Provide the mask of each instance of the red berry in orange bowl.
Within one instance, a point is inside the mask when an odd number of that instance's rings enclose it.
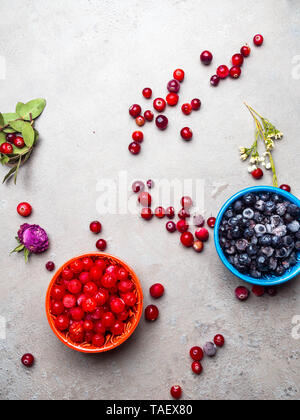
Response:
[[[185,76],[185,72],[181,69],[176,69],[173,74],[174,79],[180,81],[178,82],[182,82],[183,81]]]
[[[21,202],[17,207],[17,211],[19,215],[23,217],[27,217],[31,215],[32,211],[32,207],[29,203],[25,202]]]

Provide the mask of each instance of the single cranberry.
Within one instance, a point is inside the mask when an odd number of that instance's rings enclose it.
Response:
[[[241,68],[239,66],[235,66],[230,69],[230,77],[236,79],[240,77],[241,73]]]
[[[74,261],[70,264],[70,268],[71,270],[74,274],[78,274],[83,271],[83,265],[81,260],[79,259],[78,259]]]
[[[111,326],[111,331],[113,335],[122,335],[124,331],[125,327],[124,323],[119,321],[116,321],[112,327]]]
[[[176,224],[172,221],[170,221],[166,223],[166,228],[168,232],[173,233],[176,231]]]
[[[203,368],[200,362],[198,361],[194,361],[191,366],[192,371],[196,374],[198,374],[198,375],[202,373],[203,369]]]
[[[191,102],[192,109],[195,111],[199,110],[201,107],[201,103],[200,99],[195,98],[195,100],[194,98]]]
[[[214,217],[210,217],[207,221],[207,225],[211,228],[213,229],[215,226],[216,222],[216,218]]]
[[[111,311],[114,313],[118,314],[124,311],[125,309],[125,302],[120,298],[115,298],[111,301],[110,305]]]
[[[127,321],[127,320],[129,316],[128,310],[127,312],[126,310],[117,315],[117,319],[120,321]]]
[[[144,117],[146,121],[150,122],[153,121],[154,115],[154,113],[150,110],[146,110],[144,113]]]
[[[190,349],[190,354],[191,358],[195,361],[201,361],[203,359],[204,353],[203,355],[203,351],[199,346],[195,346]]]
[[[176,69],[173,74],[174,79],[180,82],[182,82],[183,81],[185,76],[185,72],[181,69]]]
[[[176,93],[177,94],[179,92],[180,88],[180,84],[178,80],[174,79],[172,79],[172,80],[168,82],[167,86],[167,90],[172,93]]]
[[[54,271],[55,267],[55,266],[54,262],[50,261],[48,262],[47,262],[45,266],[47,270],[51,272]]]
[[[204,245],[202,241],[196,240],[198,241],[195,241],[193,245],[193,249],[198,253],[201,253],[203,251],[204,247]]]
[[[132,142],[128,147],[129,152],[134,155],[138,155],[140,153],[141,149],[141,148],[140,144],[136,142]]]
[[[23,217],[27,217],[31,215],[32,211],[32,207],[29,203],[25,202],[21,202],[17,207],[17,211],[19,215]]]
[[[102,347],[105,343],[105,339],[104,335],[96,334],[95,334],[92,339],[92,342],[93,346],[98,348]]]
[[[93,321],[86,319],[84,322],[83,327],[85,331],[93,331],[94,329],[94,325]]]
[[[7,134],[6,135],[6,141],[9,143],[13,144],[15,139],[17,136],[17,134],[13,133],[9,133]]]
[[[258,297],[260,297],[264,295],[265,293],[265,287],[258,285],[254,285],[252,288],[252,290],[253,294],[257,296]]]
[[[154,181],[150,179],[148,181],[147,179],[146,185],[147,183],[147,187],[150,189],[153,189],[155,185]]]
[[[134,141],[139,143],[143,142],[144,136],[142,132],[140,131],[135,131],[134,133],[133,131],[132,138]]]
[[[135,294],[131,292],[129,292],[123,295],[123,299],[126,305],[130,307],[132,307],[136,304],[137,298]]]
[[[95,265],[95,266],[92,267],[90,271],[90,279],[95,282],[99,282],[101,280],[103,273],[103,268],[100,267]]]
[[[146,307],[145,312],[145,317],[147,321],[151,321],[151,322],[155,321],[158,317],[159,315],[159,311],[156,305],[150,305]]]
[[[28,354],[23,355],[21,361],[24,366],[29,368],[33,366],[34,362],[34,357],[33,355],[28,353]]]
[[[165,209],[162,207],[160,206],[156,208],[155,211],[155,216],[160,219],[161,219],[165,217]]]
[[[104,307],[97,307],[94,312],[90,315],[92,320],[94,321],[98,321],[102,319],[102,317],[105,311],[104,312]]]
[[[67,315],[63,314],[57,317],[55,321],[55,327],[60,331],[64,331],[68,329],[70,322],[70,321]]]
[[[106,330],[106,328],[103,324],[102,321],[98,320],[95,323],[94,327],[94,331],[96,334],[100,334],[101,335],[105,334]],[[101,319],[104,314],[105,313],[103,313],[101,317]]]
[[[163,115],[159,115],[158,117],[157,115],[156,122],[156,126],[161,130],[165,130],[167,128],[168,124],[168,118]]]
[[[101,321],[102,321],[103,326],[107,328],[111,328],[114,324],[116,320],[114,314],[111,312],[105,312],[103,316]]]
[[[141,181],[135,181],[132,185],[132,189],[134,193],[138,193],[144,190],[145,188],[145,184]]]
[[[179,211],[178,215],[179,219],[185,219],[190,218],[190,214],[188,210],[184,208],[183,208]]]
[[[95,283],[93,282],[89,282],[84,285],[84,294],[91,296],[93,296],[97,293],[98,289]],[[79,293],[78,291],[77,293]]]
[[[250,293],[248,289],[242,285],[235,290],[235,294],[238,300],[244,301],[248,299]]]
[[[191,197],[187,196],[183,196],[180,201],[182,208],[186,209],[186,210],[191,208],[193,205],[193,201]]]
[[[162,98],[156,98],[153,102],[153,106],[155,110],[159,112],[163,112],[165,110],[166,106],[166,101]]]
[[[144,88],[142,92],[143,95],[146,99],[150,99],[152,96],[152,89],[150,88]]]
[[[213,56],[211,52],[206,50],[201,53],[200,58],[201,62],[205,65],[209,65],[212,61],[213,60]]]
[[[254,36],[253,41],[256,46],[261,46],[263,43],[264,39],[262,35],[258,34]]]
[[[109,294],[108,290],[104,289],[105,288],[100,288],[97,293],[96,293],[94,297],[96,300],[98,305],[102,306],[103,305],[107,302],[109,298]]]
[[[102,239],[99,239],[96,243],[96,248],[101,251],[105,251],[107,247],[107,243],[106,240]]]
[[[150,194],[147,192],[141,192],[138,197],[138,201],[141,205],[145,206],[150,207],[152,202],[152,198]]]
[[[182,233],[186,232],[189,228],[189,224],[187,223],[185,219],[181,219],[183,220],[178,221],[176,226],[178,231],[181,233]]]
[[[62,278],[67,281],[68,281],[72,280],[73,276],[73,273],[70,268],[67,267],[62,270]]]
[[[83,269],[87,271],[88,271],[92,268],[93,264],[94,264],[92,259],[89,257],[85,257],[82,259]]]
[[[108,273],[104,275],[101,281],[102,286],[106,288],[106,289],[110,289],[116,286],[117,280],[116,275],[114,274],[108,274]]]
[[[234,54],[232,57],[232,62],[233,66],[242,66],[243,62],[244,62],[244,58],[242,54]]]
[[[136,121],[136,124],[140,127],[144,126],[145,124],[145,118],[141,115],[137,117],[135,121]]]
[[[223,347],[225,342],[225,340],[223,336],[224,335],[219,334],[214,337],[214,342],[217,347]]]
[[[217,75],[221,78],[219,79],[224,79],[228,77],[229,75],[229,70],[227,66],[226,65],[222,65],[217,68]]]
[[[90,273],[88,272],[82,272],[81,274],[80,272],[79,278],[80,282],[85,285],[86,284],[90,282],[91,280]]]
[[[282,184],[280,187],[280,189],[285,190],[283,191],[291,192],[291,187],[290,186],[286,184]]]
[[[71,308],[70,312],[71,318],[75,321],[81,321],[84,317],[85,314],[81,307],[74,307],[76,308]]]
[[[166,211],[166,215],[169,219],[173,219],[175,216],[175,211],[174,207],[171,206],[167,208]]]
[[[59,315],[61,315],[65,310],[65,308],[62,302],[63,301],[53,301],[51,304],[51,313],[58,316]]]
[[[153,217],[153,213],[151,209],[152,208],[146,207],[141,210],[141,216],[144,220],[148,220],[147,221],[152,219]]]
[[[157,299],[164,295],[164,290],[165,290],[163,285],[158,283],[156,283],[150,287],[150,294],[153,298]]]
[[[209,233],[207,229],[205,228],[200,228],[195,231],[195,235],[200,241],[205,242],[209,239]]]
[[[192,139],[193,135],[193,131],[188,127],[184,127],[181,131],[181,133],[180,133],[182,138],[186,141],[190,141]]]
[[[132,281],[128,280],[121,280],[118,284],[118,288],[121,293],[125,293],[130,292],[134,289],[134,283]]]
[[[166,97],[166,101],[169,106],[176,106],[179,100],[179,96],[175,93],[169,93]]]
[[[0,153],[5,154],[3,155],[8,155],[13,153],[13,146],[9,143],[5,142],[7,143],[2,143],[0,147]]]
[[[58,300],[62,300],[65,294],[65,287],[62,285],[54,285],[52,289],[51,290],[50,294],[53,299]]]
[[[97,306],[97,299],[96,301],[95,297],[88,297],[83,301],[82,305],[82,309],[86,312],[87,312],[91,313],[94,312]]]
[[[117,272],[117,280],[121,281],[122,280],[127,280],[129,275],[128,271],[125,268],[121,267],[120,267]]]
[[[203,227],[205,223],[205,220],[203,216],[199,214],[193,217],[193,225],[197,227]]]
[[[83,327],[83,326],[80,322],[76,321],[70,325],[69,331],[69,335],[71,340],[76,343],[80,343],[83,342],[85,333]]]
[[[187,115],[191,114],[191,113],[193,109],[191,104],[190,103],[186,103],[182,105],[181,109],[183,113],[183,114]]]
[[[273,297],[277,295],[277,288],[274,286],[270,286],[266,288],[266,290],[269,296]]]
[[[243,45],[245,46],[242,46],[240,51],[243,56],[244,57],[248,57],[250,55],[251,51],[250,47],[247,45]]]
[[[251,175],[254,176],[252,177],[256,179],[260,179],[262,178],[264,174],[262,170],[263,169],[258,168],[256,169],[255,170],[251,172]]]
[[[76,297],[72,294],[66,294],[63,299],[63,303],[65,308],[69,309],[75,306],[76,304]]]
[[[93,221],[92,223],[91,221],[90,227],[90,231],[96,234],[99,234],[101,232],[102,228],[102,226],[100,222],[98,221]]]
[[[172,386],[172,387],[170,391],[171,396],[175,399],[180,399],[180,398],[182,394],[182,389],[179,385],[176,385]]]
[[[13,144],[15,144],[13,145],[20,149],[24,147],[25,145],[25,143],[23,137],[17,136],[14,140]]]
[[[141,105],[135,104],[131,106],[129,110],[129,114],[134,118],[135,118],[140,115],[142,110],[140,106]]]
[[[186,247],[192,247],[194,243],[194,237],[192,233],[190,232],[185,232],[183,233],[182,234],[180,240],[183,246],[184,245]]]
[[[213,75],[210,80],[210,84],[215,87],[219,85],[220,79],[221,78],[217,75]]]

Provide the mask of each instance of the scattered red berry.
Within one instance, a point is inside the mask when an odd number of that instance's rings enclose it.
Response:
[[[48,262],[47,262],[45,266],[47,270],[51,272],[54,271],[55,267],[55,266],[54,262],[50,261]]]
[[[195,235],[197,239],[203,242],[206,242],[209,238],[209,233],[207,229],[205,228],[200,228],[195,231]]]
[[[169,219],[173,219],[175,216],[175,211],[174,207],[168,207],[166,210],[166,215]]]
[[[192,233],[190,232],[183,232],[180,239],[183,246],[188,247],[192,247],[194,243],[194,237]]]
[[[196,240],[198,241],[195,241],[193,245],[193,249],[198,253],[201,253],[203,251],[204,247],[204,245],[202,241]]]
[[[242,54],[234,54],[232,57],[232,62],[233,66],[242,66],[243,62],[244,62],[244,58]]]
[[[277,288],[274,286],[270,286],[266,288],[266,290],[269,296],[273,297],[277,295]]]
[[[175,93],[169,93],[166,97],[166,101],[169,106],[173,106],[177,105],[177,104],[179,100],[179,96]]]
[[[31,215],[32,211],[32,207],[29,203],[25,202],[21,203],[17,206],[17,211],[19,215],[23,217],[27,217]]]
[[[280,189],[285,190],[283,191],[291,192],[291,187],[290,186],[286,184],[282,184],[280,187]]]
[[[236,79],[240,77],[241,73],[241,68],[239,66],[235,66],[230,69],[230,77],[234,79]]]
[[[250,47],[247,45],[244,46],[243,45],[240,51],[243,56],[244,57],[248,57],[250,55],[251,51]]]
[[[141,105],[135,104],[131,106],[129,110],[129,114],[134,118],[138,117],[141,113],[142,110],[140,106]]]
[[[181,219],[183,220],[178,221],[176,226],[178,231],[181,233],[182,233],[186,232],[189,228],[189,224],[187,223],[185,219]]]
[[[166,228],[169,233],[174,233],[176,230],[176,224],[172,221],[170,221],[166,223]]]
[[[207,221],[207,225],[211,228],[214,228],[215,227],[216,219],[215,217],[210,217]]]
[[[168,82],[167,89],[168,91],[172,93],[176,93],[177,94],[179,92],[180,88],[180,84],[177,79],[172,79],[172,80]]]
[[[90,231],[95,234],[99,234],[101,232],[102,228],[102,226],[100,222],[98,221],[93,221],[92,223],[91,221],[90,227]]]
[[[0,153],[5,154],[3,155],[8,155],[13,153],[13,146],[9,143],[5,142],[7,143],[2,143],[0,147]]]
[[[195,374],[199,374],[198,375],[202,373],[203,369],[203,368],[200,362],[196,361],[194,361],[191,366],[192,370]]]
[[[262,35],[258,34],[254,36],[253,41],[256,46],[261,46],[263,43],[264,39]]]
[[[258,168],[256,169],[253,171],[252,170],[251,176],[252,174],[253,178],[257,179],[261,179],[262,178],[264,174],[262,170],[263,169]]]
[[[183,113],[183,114],[187,115],[191,114],[191,113],[193,109],[191,104],[190,103],[186,103],[184,104],[183,104],[181,108]]]
[[[162,207],[160,206],[156,208],[155,211],[155,216],[160,219],[161,219],[165,217],[165,209]]]
[[[143,96],[147,99],[150,99],[152,95],[152,89],[150,88],[144,88],[142,92]]]
[[[155,110],[159,112],[163,112],[165,110],[166,106],[166,101],[162,98],[156,98],[153,102],[153,106]]]
[[[10,133],[6,134],[6,141],[9,143],[13,144],[15,139],[18,136],[14,133]]]
[[[193,131],[188,127],[184,127],[181,131],[181,133],[180,133],[182,138],[186,141],[190,141],[192,139],[193,135]]]
[[[182,208],[186,209],[186,210],[190,209],[193,205],[193,201],[191,197],[187,196],[183,196],[180,201]]]
[[[135,131],[134,133],[133,131],[132,138],[134,141],[139,143],[143,142],[144,136],[142,132],[140,131]]]
[[[179,211],[178,216],[181,219],[185,219],[190,217],[190,213],[185,209],[183,208]]]
[[[145,220],[151,220],[153,217],[153,213],[151,209],[152,208],[146,207],[141,210],[141,217]]]
[[[236,287],[235,293],[236,297],[241,301],[244,301],[248,299],[250,293],[248,289],[246,287],[242,286],[241,286],[237,288]]]
[[[214,342],[217,347],[223,347],[225,342],[225,340],[223,336],[219,334],[214,337]]]
[[[178,82],[182,82],[183,81],[185,76],[185,72],[181,69],[176,69],[173,74],[174,79],[180,81]]]
[[[101,251],[104,251],[107,247],[107,242],[103,239],[99,239],[96,243],[96,248]]]
[[[179,385],[176,385],[172,386],[172,387],[170,391],[171,396],[175,399],[180,399],[180,398],[182,394],[182,390],[180,386]]]
[[[145,312],[145,317],[147,321],[151,321],[151,322],[155,321],[158,317],[159,315],[159,311],[156,305],[150,305],[146,307]]]
[[[198,346],[195,346],[190,349],[190,354],[191,358],[195,361],[201,361],[203,358],[204,354],[202,349]]]
[[[156,121],[156,126],[161,130],[165,130],[167,128],[168,124],[168,118],[163,115],[159,115],[159,117],[158,115],[156,119],[155,123]]]
[[[155,185],[154,181],[150,179],[148,181],[147,179],[146,185],[147,183],[147,187],[150,189],[153,189]]]
[[[254,285],[252,288],[252,293],[258,297],[260,297],[264,295],[265,293],[265,287],[258,285]]]
[[[203,227],[205,223],[205,220],[203,216],[199,214],[195,214],[197,215],[194,215],[193,220],[193,225],[197,227]]]
[[[141,147],[139,143],[133,142],[129,145],[128,150],[129,150],[131,154],[136,155],[140,153],[141,149]]]
[[[140,127],[144,126],[145,124],[145,118],[141,115],[137,117],[135,121],[136,121],[136,124]]]
[[[224,79],[228,77],[229,75],[229,70],[227,66],[226,65],[222,65],[217,68],[217,74],[220,79]]]
[[[150,289],[150,294],[153,298],[157,299],[161,297],[164,293],[164,286],[161,284],[157,283],[157,284],[152,285]]]
[[[205,65],[209,65],[212,61],[213,60],[213,56],[211,52],[206,50],[201,53],[200,58],[201,62]]]
[[[28,353],[24,355],[23,356],[21,360],[21,361],[24,366],[29,368],[33,366],[34,362],[34,356],[31,354]]]
[[[139,195],[138,198],[138,202],[142,205],[146,207],[150,207],[152,202],[152,198],[150,194],[147,192],[142,191]]]
[[[23,137],[19,136],[17,136],[14,140],[13,142],[14,146],[15,146],[20,149],[24,147],[25,147],[25,143]]]
[[[199,110],[201,107],[201,103],[200,99],[195,98],[195,100],[194,98],[191,102],[192,109],[195,111]]]
[[[144,190],[145,186],[145,184],[141,181],[135,181],[132,185],[132,189],[134,193],[138,193]]]
[[[213,75],[210,80],[210,84],[215,87],[219,85],[220,79],[221,78],[217,75]]]
[[[154,113],[150,110],[146,110],[144,113],[144,117],[146,121],[150,122],[153,121],[154,115]]]

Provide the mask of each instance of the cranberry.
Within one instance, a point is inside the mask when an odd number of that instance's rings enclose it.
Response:
[[[91,313],[94,312],[97,306],[97,299],[96,301],[95,297],[88,297],[83,301],[82,305],[82,309],[86,312],[87,312]]]
[[[168,82],[167,87],[168,91],[172,93],[176,93],[177,94],[179,92],[180,88],[180,84],[178,80],[174,79],[172,79],[172,80]]]
[[[187,115],[191,114],[191,113],[193,109],[191,104],[190,103],[186,103],[184,104],[183,104],[181,108],[183,113],[183,114]]]
[[[263,43],[264,39],[262,35],[258,34],[254,36],[253,41],[256,46],[261,46]]]
[[[48,262],[47,262],[45,266],[47,270],[51,272],[55,269],[55,265],[54,262],[50,261]]]
[[[68,329],[70,322],[68,316],[64,314],[63,314],[61,315],[60,315],[56,318],[55,323],[56,328],[60,331],[64,331]]]
[[[91,268],[90,273],[90,279],[95,282],[99,282],[101,279],[103,274],[103,270],[102,268],[98,266],[95,266]]]
[[[136,304],[137,298],[135,294],[131,292],[129,292],[124,295],[123,294],[123,299],[126,305],[130,307],[132,307]]]
[[[93,346],[98,348],[102,347],[105,343],[105,338],[104,336],[99,334],[95,334],[92,339],[92,342]]]
[[[185,76],[185,72],[181,69],[176,69],[173,74],[174,79],[180,82],[182,82],[183,81]]]
[[[76,304],[76,298],[75,296],[70,294],[66,294],[63,299],[63,303],[65,308],[69,309],[75,306]]]
[[[96,248],[101,251],[102,251],[102,252],[106,250],[107,246],[107,244],[106,240],[103,239],[99,239],[96,243]]]
[[[29,368],[33,366],[34,362],[34,356],[31,354],[28,353],[24,355],[23,356],[21,360],[21,361],[24,366]]]
[[[244,57],[248,57],[250,55],[251,51],[250,47],[247,45],[243,46],[242,46],[240,51],[243,56]]]
[[[134,288],[134,283],[132,281],[128,280],[121,280],[118,284],[118,288],[121,293],[126,293],[132,291]]]
[[[74,274],[78,274],[83,271],[83,265],[81,261],[81,260],[78,259],[74,261],[70,264],[70,268],[71,270]]]
[[[193,202],[191,197],[187,196],[183,196],[181,199],[180,203],[181,203],[182,208],[186,209],[190,209],[193,205]]]
[[[234,54],[232,57],[232,62],[233,66],[242,66],[243,62],[244,62],[244,58],[242,54]]]
[[[14,133],[10,133],[6,134],[6,141],[9,143],[13,144],[15,139],[18,136]]]
[[[138,197],[138,200],[141,205],[150,207],[152,202],[152,198],[150,194],[147,192],[141,192]]]
[[[19,215],[23,217],[27,217],[31,215],[32,211],[32,207],[29,203],[25,202],[21,203],[17,206],[17,211]]]
[[[191,358],[195,361],[201,361],[203,359],[204,353],[203,355],[203,351],[199,346],[195,346],[190,349],[190,354]]]
[[[180,240],[183,246],[184,245],[186,247],[192,247],[194,243],[194,237],[192,233],[190,232],[184,232],[186,233],[182,233]]]
[[[94,331],[96,334],[100,334],[101,335],[105,334],[106,330],[106,328],[103,324],[102,321],[98,320],[97,321],[94,326]],[[101,319],[104,314],[105,313],[103,313],[101,317]]]
[[[94,323],[90,320],[85,320],[83,326],[84,330],[87,331],[93,331],[94,329]]]
[[[144,117],[140,115],[140,116],[137,117],[135,121],[138,126],[141,127],[145,125],[145,119]]]
[[[2,143],[0,147],[0,153],[5,154],[3,155],[8,155],[13,153],[13,146],[9,143]]]
[[[212,61],[213,60],[213,56],[211,52],[206,50],[201,53],[200,58],[201,62],[205,65],[209,65]]]
[[[131,142],[128,148],[128,149],[131,154],[136,155],[140,153],[141,149],[141,148],[140,144],[136,142]]]
[[[143,142],[144,136],[142,132],[140,131],[135,131],[134,133],[133,131],[132,138],[134,141],[139,143]]]
[[[190,217],[190,213],[185,209],[183,208],[179,211],[178,216],[181,219],[185,219]]]
[[[179,96],[175,93],[169,93],[166,97],[166,101],[169,106],[173,106],[177,105],[177,104],[179,100]]]
[[[17,136],[14,140],[13,144],[15,144],[13,145],[20,149],[24,147],[25,145],[25,143],[23,137]]]
[[[144,113],[144,117],[146,121],[150,122],[153,121],[154,115],[152,111],[150,110],[146,110]]]
[[[92,268],[94,264],[92,259],[89,257],[85,257],[82,259],[83,269],[87,271],[88,271]]]
[[[221,78],[217,75],[213,75],[210,80],[210,84],[215,87],[219,85],[220,79]]]
[[[141,217],[145,220],[151,220],[153,217],[153,213],[151,209],[152,208],[146,207],[141,210]]]
[[[118,314],[124,311],[125,309],[125,302],[120,298],[116,298],[111,301],[110,306],[112,312]]]
[[[80,343],[83,342],[84,336],[84,331],[83,327],[81,323],[76,321],[77,322],[73,322],[69,329],[69,333],[70,337],[71,340],[76,343]]]
[[[96,293],[94,297],[96,300],[98,305],[102,306],[103,305],[107,302],[109,298],[109,294],[108,290],[104,289],[105,288],[100,288],[97,293]]]
[[[258,297],[260,297],[264,295],[265,293],[265,287],[258,285],[254,285],[252,288],[252,290],[253,294],[257,296]]]
[[[89,282],[84,285],[84,294],[91,296],[93,296],[97,293],[98,289],[95,283],[93,282]],[[77,293],[79,293],[78,291]]]
[[[168,232],[173,233],[176,231],[176,224],[172,221],[170,221],[166,223],[166,228]]]
[[[222,65],[217,68],[217,75],[221,78],[219,79],[224,79],[228,77],[229,75],[229,70],[227,66],[226,65]]]
[[[223,336],[223,335],[218,334],[218,336],[217,334],[214,338],[214,342],[217,347],[223,347],[225,342],[225,340]]]
[[[164,293],[164,286],[162,284],[156,283],[150,287],[150,295],[154,298],[156,299],[161,297]]]
[[[143,96],[147,99],[150,99],[152,95],[152,89],[150,88],[144,88],[142,92]]]
[[[264,174],[262,170],[263,169],[258,168],[256,169],[253,171],[252,170],[251,176],[252,174],[253,178],[257,179],[261,179],[262,178]]]
[[[70,311],[71,318],[75,321],[81,321],[84,317],[84,311],[79,307],[75,307],[76,308],[72,308]]]
[[[102,226],[100,222],[98,221],[93,221],[92,223],[91,221],[90,227],[90,231],[96,234],[99,234],[101,232],[102,228]]]
[[[161,219],[165,217],[165,209],[162,207],[160,206],[156,208],[155,211],[155,216],[160,219]]]
[[[127,280],[129,275],[128,271],[125,268],[121,267],[120,267],[117,272],[117,278],[119,281],[123,280]]]
[[[65,308],[62,302],[60,301],[53,301],[51,304],[51,313],[55,315],[61,315],[65,310]]]
[[[116,285],[117,281],[117,279],[115,275],[113,274],[105,274],[102,279],[101,282],[103,287],[107,288],[105,289],[110,289],[114,287]]]
[[[194,361],[191,366],[192,371],[196,374],[198,374],[198,375],[202,373],[203,369],[203,368],[200,362],[196,361]]]
[[[111,328],[114,324],[116,319],[115,318],[114,314],[111,312],[105,312],[103,316],[101,321],[102,321],[103,326],[107,328]]]
[[[248,299],[250,293],[248,289],[242,285],[235,290],[235,294],[238,299],[242,301],[244,301]]]
[[[135,118],[140,115],[140,114],[142,110],[140,106],[140,105],[135,104],[131,106],[129,110],[129,114],[134,118]]]
[[[283,191],[291,192],[291,187],[290,186],[286,184],[282,184],[280,187],[280,189],[285,190]]]
[[[158,317],[159,315],[159,311],[156,305],[150,305],[146,307],[145,312],[145,317],[147,321],[151,321],[151,322],[155,321]]]
[[[184,127],[181,131],[181,136],[184,140],[189,141],[192,139],[193,135],[193,134],[192,130],[188,127]]]
[[[124,331],[125,327],[124,323],[119,321],[116,321],[112,327],[111,326],[111,330],[112,334],[117,335],[122,335]]]
[[[176,226],[178,231],[181,233],[182,233],[186,232],[189,228],[189,224],[187,223],[185,219],[181,219],[183,220],[178,221]]]
[[[158,117],[157,115],[156,122],[156,126],[161,130],[165,130],[167,128],[168,124],[168,118],[163,115],[159,115]]]
[[[82,272],[81,274],[80,272],[79,278],[80,282],[85,285],[86,284],[90,282],[91,281],[90,274],[89,272]]]
[[[73,273],[70,268],[67,267],[62,270],[62,278],[67,281],[68,281],[72,280],[73,276]]]
[[[149,179],[146,183],[148,188],[150,189],[154,188],[155,184],[153,180]]]
[[[239,66],[235,66],[230,69],[230,77],[236,79],[240,77],[241,73],[241,68]]]
[[[269,296],[273,297],[277,295],[277,288],[274,286],[270,286],[266,288],[266,290]]]
[[[166,106],[166,101],[162,98],[156,98],[153,102],[153,106],[155,110],[159,112],[163,112],[165,110]]]
[[[51,290],[50,294],[53,299],[58,300],[62,300],[65,294],[65,287],[62,285],[54,285],[52,289]]]
[[[205,242],[209,239],[209,233],[207,229],[205,228],[200,228],[196,230],[195,235],[200,241]]]
[[[207,221],[208,226],[213,229],[215,227],[216,219],[215,217],[210,217]]]
[[[192,109],[195,111],[199,110],[201,107],[201,103],[200,99],[195,98],[195,100],[194,98],[191,102]]]
[[[169,219],[173,219],[175,216],[175,211],[174,207],[168,207],[166,210],[166,215]]]
[[[195,215],[193,218],[193,225],[197,227],[203,227],[205,223],[205,220],[203,216],[201,215]]]
[[[118,320],[123,321],[127,321],[127,320],[129,316],[128,310],[127,312],[126,310],[121,313],[117,315]]]
[[[180,399],[180,398],[182,394],[182,390],[180,386],[179,385],[176,385],[172,386],[172,387],[170,391],[171,396],[175,399]]]
[[[145,184],[141,181],[135,181],[132,185],[132,189],[134,193],[138,193],[144,190],[145,186]]]
[[[201,253],[203,251],[204,247],[204,245],[202,241],[196,240],[198,241],[195,241],[193,245],[193,249],[198,253]]]

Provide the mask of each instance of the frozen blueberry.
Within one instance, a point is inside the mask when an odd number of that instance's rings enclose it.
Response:
[[[267,271],[268,269],[268,258],[266,256],[262,255],[260,255],[256,260],[257,266],[259,270],[263,271]]]
[[[300,239],[300,229],[295,235],[296,240],[297,239]]]
[[[230,207],[225,213],[224,216],[228,219],[232,218],[234,215],[233,211]]]
[[[250,266],[251,262],[251,259],[247,253],[242,253],[244,254],[239,255],[238,259],[238,263],[242,266],[246,266],[244,267]]]
[[[237,239],[241,238],[243,233],[240,227],[239,226],[235,226],[232,230],[232,237],[236,239]]]
[[[247,251],[248,255],[251,257],[256,256],[258,252],[258,247],[256,245],[250,244],[249,246],[248,244]]]
[[[244,218],[242,218],[240,222],[240,226],[245,229],[246,228],[250,227],[251,223],[251,220]]]
[[[266,192],[262,193],[261,192],[260,199],[264,201],[265,201],[265,202],[269,200],[270,196],[270,194]]]
[[[225,253],[228,255],[234,255],[236,252],[236,248],[233,246],[231,246],[225,250]]]
[[[283,223],[283,222],[280,216],[278,215],[272,215],[270,219],[271,225],[272,227],[276,227]]]
[[[290,223],[293,222],[294,218],[291,214],[287,213],[286,213],[284,217],[284,219],[286,223]]]
[[[203,349],[205,353],[208,357],[212,357],[215,356],[217,349],[214,343],[210,342],[207,342],[203,347]]]
[[[289,262],[290,266],[295,266],[297,263],[297,258],[295,253],[292,253],[289,258]]]
[[[276,258],[272,257],[271,257],[269,261],[269,268],[271,271],[275,271],[277,267],[278,263]]]
[[[267,201],[265,204],[265,213],[270,215],[271,214],[272,214],[276,207],[276,205],[274,201]]]
[[[295,245],[295,249],[298,251],[300,251],[300,241],[296,241]]]
[[[288,235],[283,238],[283,242],[284,246],[289,247],[294,247],[294,241],[292,237]]]
[[[253,206],[255,203],[256,199],[254,194],[250,193],[248,194],[246,194],[243,198],[244,203],[249,206]]]
[[[299,231],[300,227],[299,221],[295,220],[294,221],[288,224],[287,227],[287,228],[290,232],[295,233]]]
[[[238,200],[234,203],[233,208],[235,212],[241,212],[244,207],[243,204],[244,203],[240,200]]]
[[[262,247],[263,246],[267,247],[271,245],[272,241],[272,236],[270,234],[266,234],[262,236],[259,239],[259,243]]]
[[[244,252],[246,249],[248,245],[248,241],[245,239],[239,239],[236,243],[236,247],[239,252]]]
[[[244,238],[249,239],[253,237],[255,233],[254,229],[250,228],[246,228],[244,232]]]
[[[263,212],[265,208],[265,202],[262,200],[258,200],[255,205],[255,207],[254,205],[255,209],[260,211]]]
[[[262,222],[264,219],[263,215],[261,213],[257,212],[256,211],[253,218],[256,223],[262,223]]]
[[[257,278],[257,279],[262,277],[262,272],[257,270],[258,269],[254,268],[250,270],[250,273],[251,277],[256,278]]]
[[[247,219],[252,219],[254,216],[254,211],[250,208],[246,208],[243,212],[243,217]]]
[[[266,232],[266,228],[265,226],[261,224],[257,224],[254,229],[257,236],[261,236],[265,234]]]
[[[251,239],[251,244],[256,245],[258,244],[258,240],[257,236],[253,236]]]
[[[234,226],[238,225],[239,219],[235,218],[237,217],[233,217],[228,220],[228,225],[233,227]]]
[[[275,254],[277,258],[286,258],[288,254],[288,250],[284,247],[281,248],[276,250],[276,254]]]
[[[288,260],[284,260],[283,262],[282,260],[282,265],[285,270],[288,270],[290,268],[290,264]]]
[[[276,212],[279,216],[283,216],[286,213],[287,209],[286,205],[283,203],[278,203],[276,206]]]
[[[282,198],[279,194],[273,193],[275,194],[272,194],[271,198],[273,202],[277,204],[282,202]]]
[[[274,235],[282,237],[286,235],[287,231],[287,229],[285,225],[281,225],[273,229],[272,234],[273,232],[273,236]]]
[[[262,255],[263,253],[266,257],[270,258],[274,253],[274,249],[270,246],[264,246],[266,247],[262,247],[261,249]]]
[[[278,276],[282,276],[285,272],[285,270],[283,266],[282,265],[278,265],[275,271],[275,275]]]
[[[287,207],[287,210],[289,214],[295,217],[298,217],[300,214],[300,209],[297,205],[290,203],[289,203]]]
[[[281,247],[283,245],[283,241],[282,237],[278,236],[272,236],[272,247],[277,248],[277,249]]]

